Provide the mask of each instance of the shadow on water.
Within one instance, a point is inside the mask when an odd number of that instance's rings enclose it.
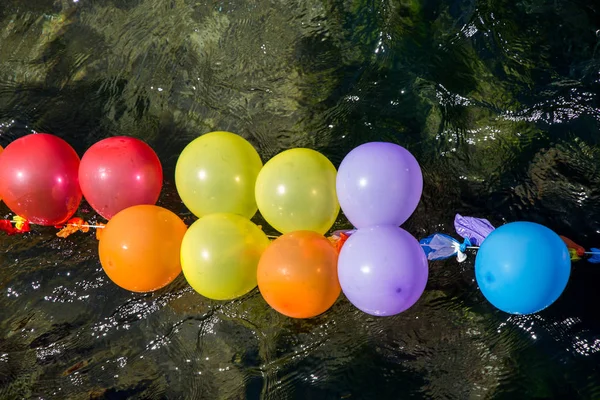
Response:
[[[524,219],[542,223],[588,247],[600,245],[600,149],[599,145],[600,9],[596,2],[540,0],[231,1],[147,0],[4,0],[0,6],[0,146],[33,131],[55,133],[70,142],[80,155],[99,138],[123,134],[143,138],[158,152],[165,170],[165,186],[159,204],[189,217],[176,194],[172,178],[178,154],[192,138],[213,130],[229,130],[243,135],[258,149],[264,161],[288,147],[310,147],[323,152],[337,165],[352,147],[371,140],[393,141],[409,148],[421,162],[425,179],[423,201],[405,228],[419,238],[438,231],[451,233],[454,213],[485,217],[495,224]],[[224,303],[209,301],[192,292],[181,275],[171,286],[152,294],[129,294],[109,282],[100,267],[94,233],[57,238],[51,229],[38,228],[22,237],[1,237],[0,398],[139,399],[157,398],[376,399],[416,398],[433,399],[600,399],[600,319],[595,282],[600,281],[600,269],[584,262],[575,264],[568,289],[552,307],[534,316],[508,316],[492,308],[477,290],[473,274],[474,253],[463,265],[453,261],[431,263],[427,291],[415,306],[401,315],[381,319],[362,314],[342,297],[328,313],[308,321],[289,320],[267,307],[256,290],[239,300]],[[79,215],[93,219],[90,208],[83,204]],[[349,226],[341,217],[334,228]]]

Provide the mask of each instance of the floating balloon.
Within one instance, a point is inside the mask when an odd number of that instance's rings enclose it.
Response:
[[[341,208],[348,219],[356,228],[361,228],[379,225],[390,225],[399,226],[407,220],[415,210],[421,198],[423,186],[422,172],[416,159],[408,150],[396,144],[381,142],[370,142],[353,149],[343,160],[339,168],[337,179],[337,193]]]
[[[257,176],[262,166],[262,162],[257,152],[250,143],[240,136],[232,133],[219,131],[205,134],[188,144],[179,157],[176,167],[175,176],[176,187],[183,202],[190,211],[198,217],[213,213],[234,213],[250,219],[258,211],[254,195],[254,189]]]
[[[257,267],[261,256],[269,244],[269,240],[265,234],[260,228],[245,217],[229,213],[214,213],[201,218],[192,224],[184,237],[181,250],[181,261],[184,275],[189,284],[200,294],[208,298],[216,300],[227,300],[237,298],[251,291],[257,284]]]
[[[256,200],[261,214],[270,225],[282,233],[304,230],[314,231],[324,235],[332,226],[336,219],[339,212],[339,204],[337,199],[335,186],[336,170],[332,163],[320,153],[311,149],[299,148],[285,151],[277,155],[267,162],[259,174],[256,183]]]
[[[123,210],[118,213],[107,223],[100,236],[99,243],[100,262],[105,272],[112,281],[123,289],[135,292],[148,292],[160,289],[173,281],[181,273],[180,254],[181,244],[187,228],[183,221],[174,213],[161,207],[153,205],[137,205]]]
[[[34,224],[50,226],[61,224],[65,222],[75,213],[82,199],[82,195],[78,180],[78,171],[80,160],[74,149],[64,140],[54,135],[42,133],[24,136],[10,143],[4,150],[0,159],[0,193],[6,204],[13,212]]]
[[[345,295],[352,304],[366,313],[377,316],[391,316],[402,312],[414,305],[421,296],[425,289],[428,277],[428,264],[425,254],[417,240],[406,231],[396,226],[379,226],[359,229],[348,238],[341,249],[338,265],[340,284]]]
[[[96,143],[88,149],[82,158],[79,170],[79,180],[82,192],[87,201],[96,212],[106,219],[111,219],[115,214],[124,209],[135,205],[148,204],[155,204],[161,192],[163,177],[162,167],[159,158],[151,147],[141,140],[131,137],[120,136],[107,138]]]
[[[476,279],[482,293],[492,305],[505,312],[513,314],[529,314],[541,311],[557,300],[564,290],[569,279],[571,267],[570,256],[566,245],[558,235],[548,228],[538,224],[529,222],[515,222],[501,226],[490,233],[483,242],[476,257],[475,268]]]
[[[257,276],[259,289],[266,302],[279,313],[294,318],[310,318],[326,312],[335,302],[341,291],[337,274],[337,252],[329,240],[323,236],[311,231],[298,231],[285,234],[273,241],[263,254],[259,263]]]

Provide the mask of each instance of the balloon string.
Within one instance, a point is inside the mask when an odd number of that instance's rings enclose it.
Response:
[[[99,225],[81,224],[62,224],[58,226],[71,226],[76,227],[91,228],[102,229],[106,227],[103,225]],[[10,222],[13,224],[17,224],[20,222],[18,221],[11,220]]]
[[[589,255],[600,255],[600,252],[597,252],[587,251],[583,253]],[[470,249],[478,249],[481,247],[477,246],[468,246],[465,248]]]
[[[69,226],[87,228],[104,229],[106,225],[102,225],[82,224],[83,225],[75,224],[65,224],[61,226]],[[583,253],[589,255],[600,255],[600,252],[595,252],[587,251]],[[467,246],[466,249],[478,250],[481,246]],[[270,239],[276,239],[280,236],[271,235],[268,235],[266,236]],[[19,222],[17,221],[11,220],[12,225],[13,224],[17,224]],[[420,245],[424,247],[429,245],[423,244]]]

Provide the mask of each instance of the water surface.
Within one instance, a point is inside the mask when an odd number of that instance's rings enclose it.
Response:
[[[387,140],[406,146],[421,163],[426,181],[422,203],[404,227],[418,238],[440,231],[452,234],[454,213],[488,218],[495,225],[523,219],[542,223],[587,247],[600,245],[600,45],[600,5],[593,1],[517,0],[233,0],[229,1],[153,0],[3,0],[0,6],[0,146],[33,131],[54,133],[71,143],[80,155],[97,140],[117,134],[143,138],[158,152],[165,170],[165,186],[159,204],[189,218],[174,189],[173,174],[178,154],[194,137],[215,130],[228,130],[246,137],[266,161],[285,148],[308,147],[322,152],[337,165],[351,149],[366,141]],[[406,399],[600,399],[600,355],[599,268],[584,262],[576,263],[566,292],[551,308],[530,317],[509,316],[494,309],[477,290],[473,270],[474,253],[465,264],[452,261],[430,263],[430,279],[425,294],[413,308],[395,317],[375,318],[358,311],[342,297],[326,314],[304,322],[285,318],[268,307],[256,290],[238,301],[212,302],[192,292],[181,275],[175,283],[153,294],[131,294],[111,284],[100,267],[93,233],[56,238],[54,229],[38,227],[25,236],[0,236],[0,398],[137,399],[190,398],[223,399]],[[82,205],[79,215],[93,220],[91,209]],[[334,229],[350,226],[341,216]]]

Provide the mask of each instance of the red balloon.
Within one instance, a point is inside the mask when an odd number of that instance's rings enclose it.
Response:
[[[0,194],[7,206],[16,214],[27,219],[34,224],[50,226],[59,225],[67,221],[76,211],[82,199],[82,193],[79,186],[78,179],[79,157],[73,148],[64,140],[51,134],[40,133],[25,136],[14,141],[7,146],[0,157]]]
[[[132,137],[118,136],[102,140],[89,148],[82,158],[79,170],[79,180],[84,197],[95,211],[108,220],[120,211],[129,207],[139,205],[153,205],[157,202],[162,188],[163,174],[160,160],[152,148],[144,142]]]

